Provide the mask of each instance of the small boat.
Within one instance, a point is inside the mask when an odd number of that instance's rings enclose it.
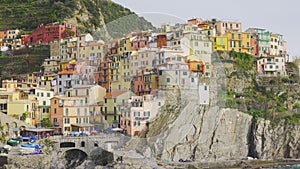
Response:
[[[33,148],[38,149],[39,147],[39,145],[29,144],[21,144],[21,147],[28,148]]]
[[[20,155],[30,155],[41,154],[41,151],[39,149],[35,148],[21,147],[20,153],[22,154]]]

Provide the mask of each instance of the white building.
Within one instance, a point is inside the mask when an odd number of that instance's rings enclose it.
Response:
[[[199,84],[199,91],[198,89],[199,95],[199,104],[206,105],[208,105],[210,100],[209,87],[208,85],[204,84]]]
[[[286,76],[285,58],[284,56],[273,56],[271,57],[266,57],[262,58],[257,61],[257,72],[258,70],[259,75],[274,76]]]

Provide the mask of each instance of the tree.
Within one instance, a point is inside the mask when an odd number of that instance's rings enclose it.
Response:
[[[46,119],[42,119],[41,122],[42,127],[53,127],[54,126],[48,118],[44,118]]]

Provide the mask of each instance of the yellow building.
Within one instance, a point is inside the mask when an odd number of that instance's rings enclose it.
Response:
[[[213,45],[213,49],[216,51],[228,51],[228,38],[223,36],[217,36],[214,38]]]
[[[150,94],[151,92],[151,91],[159,89],[158,88],[158,75],[155,73],[151,71],[149,72],[145,72],[143,75],[144,87],[145,93]]]
[[[83,61],[87,63],[87,65],[92,66],[99,66],[104,57],[105,53],[104,54],[105,49],[105,45],[103,41],[89,41],[91,42],[86,42],[86,44],[81,44],[81,46],[79,48],[79,55],[77,59],[78,60]]]
[[[89,97],[89,112],[91,112],[90,117],[90,123],[95,125],[96,129],[97,128],[103,127],[99,125],[102,123],[104,123],[103,109],[104,101],[104,97],[106,94],[106,89],[103,87],[98,85],[90,88],[91,94]]]
[[[250,40],[250,33],[246,32],[226,32],[224,36],[228,38],[228,50],[231,51],[240,52],[251,53]]]
[[[128,106],[128,102],[129,98],[136,95],[132,92],[127,90],[116,90],[109,93],[108,92],[104,98],[104,104],[103,108],[104,112],[104,117],[110,126],[112,125],[116,127],[118,127],[120,122],[120,117],[124,110],[125,111],[130,111],[127,106]]]

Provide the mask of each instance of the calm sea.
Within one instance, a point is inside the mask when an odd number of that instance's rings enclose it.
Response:
[[[266,169],[300,169],[300,164],[298,165],[290,166],[275,168],[263,168]]]

